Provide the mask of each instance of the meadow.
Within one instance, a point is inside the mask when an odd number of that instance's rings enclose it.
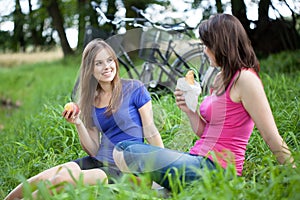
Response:
[[[80,145],[75,127],[66,122],[61,116],[64,104],[70,100],[70,95],[77,76],[80,63],[80,56],[52,61],[46,60],[32,63],[28,62],[18,64],[14,63],[0,68],[0,134],[1,138],[0,147],[0,184],[0,199],[2,199],[19,183],[45,169],[86,155]],[[40,192],[40,199],[78,199],[82,200],[107,199],[211,199],[300,199],[300,172],[299,167],[295,169],[288,165],[279,165],[257,130],[255,129],[247,146],[246,159],[242,177],[237,177],[232,166],[224,173],[217,171],[203,174],[203,181],[194,183],[188,186],[183,183],[179,184],[178,193],[174,192],[164,197],[158,192],[150,189],[146,184],[138,186],[128,183],[129,176],[126,176],[116,184],[110,185],[99,184],[95,186],[86,186],[79,180],[76,187],[66,184],[62,192],[50,195],[47,183],[41,183],[36,186]],[[299,100],[300,88],[300,51],[276,54],[261,60],[261,78],[280,133],[292,151],[297,166],[299,166],[300,134],[300,104]],[[176,107],[173,95],[170,94],[153,99],[155,122],[161,134],[166,147],[183,151],[188,151],[196,139],[183,113]],[[31,199],[30,191],[31,187],[25,183],[25,199]],[[121,75],[125,77],[125,73],[121,71]]]

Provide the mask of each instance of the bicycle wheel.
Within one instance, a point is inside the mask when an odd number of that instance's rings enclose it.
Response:
[[[200,82],[200,86],[202,87],[202,94],[205,95],[209,93],[210,86],[212,82],[214,77],[217,73],[219,69],[212,67],[210,67],[208,58],[207,57],[202,50],[202,48],[196,48],[189,51],[184,54],[179,58],[176,59],[172,65],[172,67],[181,73],[182,77],[184,76],[189,69],[193,69],[198,72],[196,75],[196,80]],[[177,85],[174,85],[174,89],[175,87]]]

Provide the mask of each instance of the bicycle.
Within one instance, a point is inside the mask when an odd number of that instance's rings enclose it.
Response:
[[[148,18],[142,10],[132,7],[139,17],[133,18],[121,18],[110,20],[102,11],[97,3],[93,2],[91,4],[104,22],[113,26],[112,32],[104,34],[98,29],[88,26],[85,33],[84,46],[94,38],[99,36],[112,46],[116,53],[120,64],[125,68],[129,78],[133,78],[141,80],[149,90],[158,93],[162,91],[173,91],[176,85],[177,79],[184,76],[187,70],[193,69],[196,73],[196,80],[199,81],[202,88],[202,94],[205,95],[209,92],[209,86],[218,70],[210,66],[207,58],[203,51],[203,45],[200,41],[194,42],[190,42],[185,39],[188,49],[182,53],[177,51],[176,45],[179,45],[173,39],[178,39],[182,44],[183,38],[192,38],[190,31],[196,28],[190,27],[184,22],[173,24],[163,24],[157,23]],[[138,50],[139,57],[143,62],[142,67],[138,67],[129,54],[129,52]],[[124,23],[135,28],[127,30],[126,34],[118,34],[119,27]],[[132,41],[128,40],[128,35],[139,35],[140,41],[137,47],[131,44],[137,43],[136,36]],[[78,80],[72,91],[72,97],[74,97],[78,84]],[[100,33],[95,34],[96,30]]]

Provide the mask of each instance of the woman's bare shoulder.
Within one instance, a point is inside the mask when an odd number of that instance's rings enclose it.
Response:
[[[250,70],[242,70],[240,74],[239,78],[236,83],[236,88],[237,92],[241,98],[241,99],[251,97],[257,96],[258,93],[261,94],[263,93],[263,86],[261,81],[259,77],[254,71]]]
[[[237,81],[237,85],[238,84],[242,86],[249,86],[253,84],[256,85],[257,83],[261,84],[261,81],[258,75],[252,70],[241,70],[240,76],[239,77]]]

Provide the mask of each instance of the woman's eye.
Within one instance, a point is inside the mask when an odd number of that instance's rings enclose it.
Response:
[[[102,64],[102,62],[96,62],[95,65],[97,66],[101,66]]]

